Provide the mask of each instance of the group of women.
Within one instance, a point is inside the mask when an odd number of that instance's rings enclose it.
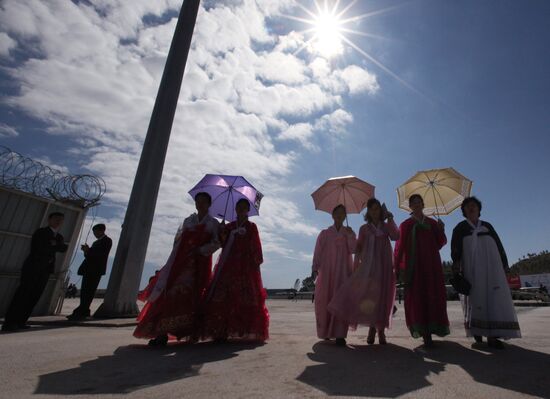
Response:
[[[256,225],[247,219],[251,204],[243,198],[236,203],[237,221],[221,225],[208,213],[212,200],[208,193],[200,192],[195,197],[196,213],[186,218],[176,237],[172,251],[165,266],[155,276],[139,297],[146,303],[139,316],[134,336],[138,338],[148,338],[150,346],[165,346],[170,338],[194,343],[200,340],[224,341],[230,338],[264,341],[268,338],[269,315],[265,303],[266,294],[261,281],[260,266],[263,261],[261,243]],[[212,273],[212,255],[221,246],[223,250]]]
[[[439,251],[447,242],[444,223],[424,215],[424,201],[420,195],[413,195],[408,199],[412,214],[398,228],[391,214],[374,197],[367,202],[366,223],[360,228],[358,239],[352,229],[344,226],[347,211],[344,205],[337,205],[331,213],[335,224],[319,233],[313,258],[312,275],[316,278],[315,309],[318,337],[327,340],[335,339],[337,345],[345,345],[348,331],[362,325],[369,327],[367,343],[374,344],[377,335],[380,344],[387,344],[385,330],[390,327],[395,305],[396,283],[399,279],[404,285],[404,304],[407,327],[414,338],[422,337],[426,346],[433,345],[432,335],[444,336],[450,333],[446,307],[446,291]],[[269,314],[265,304],[266,296],[261,277],[262,249],[256,225],[248,220],[250,204],[245,198],[236,203],[237,221],[222,226],[208,213],[212,200],[209,194],[202,192],[195,196],[196,213],[186,218],[175,239],[173,249],[165,265],[155,276],[139,297],[146,303],[140,314],[134,337],[150,339],[151,346],[164,346],[170,338],[192,342],[203,340],[224,341],[231,338],[264,342],[268,337]],[[485,336],[490,347],[503,348],[502,339],[519,338],[520,331],[505,273],[508,266],[506,255],[498,235],[489,223],[480,220],[482,205],[474,196],[464,200],[461,207],[465,220],[457,225],[453,231],[451,250],[454,272],[462,274],[471,289],[463,300],[466,332],[480,343]],[[212,255],[221,245],[222,251],[212,274]],[[393,251],[390,240],[397,241]]]
[[[315,306],[318,337],[326,340],[335,339],[336,345],[345,345],[348,329],[363,325],[369,327],[367,343],[374,344],[377,335],[380,344],[386,344],[385,330],[391,326],[397,279],[403,283],[406,324],[412,336],[416,338],[422,337],[426,347],[433,346],[432,335],[442,336],[449,335],[449,322],[446,309],[446,290],[439,251],[447,242],[444,223],[423,215],[424,202],[420,194],[409,197],[410,217],[397,228],[391,213],[386,211],[377,199],[371,198],[367,203],[366,223],[360,228],[358,239],[351,228],[342,226],[347,212],[343,205],[336,206],[332,213],[334,224],[320,233],[316,244],[311,274],[316,277]],[[451,250],[454,272],[466,280],[469,287],[468,295],[462,297],[467,335],[480,342],[486,337],[488,345],[495,348],[504,348],[501,339],[519,338],[521,334],[505,273],[508,268],[506,255],[498,235],[490,224],[480,220],[482,204],[476,197],[467,197],[461,207],[465,220],[457,225],[453,231]],[[390,240],[397,241],[393,252]]]

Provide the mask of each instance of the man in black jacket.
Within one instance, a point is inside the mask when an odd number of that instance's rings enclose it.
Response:
[[[2,327],[2,331],[14,331],[28,328],[26,323],[47,285],[50,274],[54,273],[56,256],[57,252],[66,252],[67,248],[63,237],[59,232],[64,220],[64,214],[57,212],[49,214],[48,222],[48,226],[37,229],[32,237],[30,253],[23,264],[20,280],[20,284],[14,295],[6,314],[4,323]]]
[[[78,275],[83,276],[82,280],[80,296],[80,306],[75,309],[71,315],[67,317],[70,320],[80,320],[84,319],[90,315],[90,306],[101,278],[106,272],[108,258],[112,245],[112,239],[105,235],[106,227],[104,224],[98,224],[92,227],[93,233],[97,240],[90,247],[85,243],[81,248],[84,253],[85,258],[78,270]]]

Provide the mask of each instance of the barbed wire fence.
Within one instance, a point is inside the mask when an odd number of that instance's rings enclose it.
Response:
[[[73,202],[83,207],[89,207],[99,202],[106,190],[106,184],[102,178],[89,174],[71,175],[20,154],[0,144],[0,186],[18,190],[45,198],[51,198],[55,200]]]

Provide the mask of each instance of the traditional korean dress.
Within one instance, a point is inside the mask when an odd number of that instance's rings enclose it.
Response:
[[[405,287],[404,304],[407,325],[413,337],[418,338],[426,334],[435,334],[439,336],[449,335],[449,323],[446,308],[446,290],[444,282],[442,265],[439,251],[447,242],[445,234],[436,221],[428,217],[418,220],[414,217],[410,217],[400,225],[400,238],[396,245],[395,252],[396,256],[395,265],[401,269]]]
[[[334,225],[320,232],[317,240],[314,253],[312,269],[318,273],[315,290],[315,309],[317,332],[318,337],[323,339],[330,338],[346,338],[349,326],[345,319],[341,319],[329,312],[328,306],[337,292],[351,274],[353,267],[352,255],[356,245],[356,235],[349,233],[342,227],[338,231]]]
[[[228,238],[225,243],[214,272],[214,276],[208,290],[203,309],[203,322],[201,335],[203,339],[218,339],[235,338],[256,341],[264,341],[268,339],[269,314],[265,304],[266,292],[263,287],[260,270],[260,266],[263,262],[262,248],[257,227],[254,223],[247,221],[239,226],[236,221],[227,225]]]
[[[395,273],[393,263],[393,254],[390,239],[395,240],[399,239],[399,231],[393,220],[376,226],[370,223],[363,225],[359,231],[353,273],[342,285],[328,306],[329,311],[337,318],[346,321],[353,330],[359,324],[382,330],[389,327],[394,303],[396,287],[395,280]]]
[[[519,325],[512,298],[505,273],[508,268],[508,260],[500,239],[492,225],[484,221],[479,220],[476,226],[468,220],[459,223],[454,229],[451,244],[451,255],[454,262],[459,262],[465,277],[471,284],[471,289],[468,296],[463,296],[462,300],[465,318],[465,327],[467,336],[482,336],[507,339],[521,337]]]
[[[198,317],[201,303],[211,276],[212,254],[219,247],[218,232],[218,222],[208,214],[200,221],[197,214],[193,214],[185,220],[178,234],[174,247],[166,264],[152,280],[139,298],[148,301],[138,316],[138,324],[133,335],[138,338],[154,338],[161,335],[168,334],[170,338],[184,339],[196,339],[199,335]]]

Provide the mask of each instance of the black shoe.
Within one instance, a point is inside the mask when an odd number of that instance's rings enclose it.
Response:
[[[167,345],[168,340],[168,336],[166,335],[162,335],[152,339],[148,342],[148,346],[155,347],[163,347]]]
[[[503,342],[496,338],[488,338],[488,346],[495,349],[504,349],[504,345]]]
[[[478,343],[482,343],[483,341],[483,337],[478,335],[474,335],[475,342]]]
[[[395,315],[398,310],[397,306],[394,305],[393,307],[392,316]]]
[[[432,339],[431,335],[426,335],[428,336],[423,337],[424,345],[424,347],[429,348],[433,347],[434,345],[433,339]]]
[[[384,332],[380,333],[379,331],[378,336],[379,340],[379,344],[383,345],[387,345],[387,342]]]
[[[335,343],[338,346],[346,346],[346,340],[343,338],[336,338]]]
[[[376,329],[372,327],[370,328],[369,329],[369,333],[367,339],[367,344],[372,345],[374,344],[375,340],[376,333]]]

